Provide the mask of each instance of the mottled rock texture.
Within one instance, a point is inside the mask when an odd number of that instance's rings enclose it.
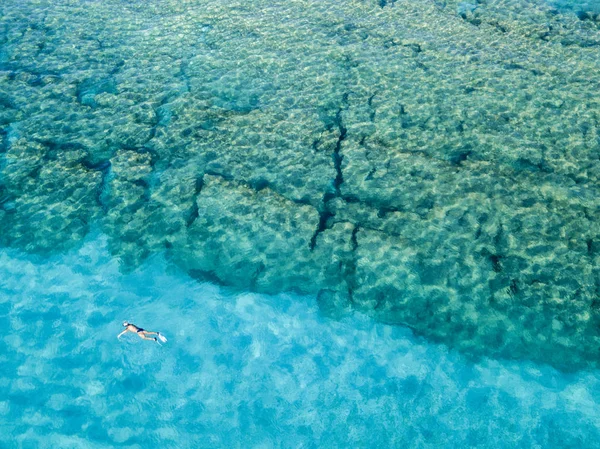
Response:
[[[107,235],[112,252],[131,270],[152,253],[163,251],[194,276],[263,292],[295,290],[316,295],[323,312],[334,317],[354,308],[386,322],[405,324],[422,334],[472,354],[530,358],[562,367],[598,366],[600,344],[600,96],[600,23],[597,10],[584,6],[568,10],[539,1],[462,2],[350,0],[339,2],[305,1],[120,1],[6,0],[0,6],[0,244],[42,253],[72,249],[93,228]]]

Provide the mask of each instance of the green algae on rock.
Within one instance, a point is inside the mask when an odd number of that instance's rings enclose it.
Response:
[[[531,358],[563,367],[596,366],[600,340],[599,216],[600,146],[600,28],[594,10],[561,11],[541,1],[456,2],[350,0],[333,4],[308,0],[243,2],[173,1],[135,3],[7,0],[0,7],[0,244],[36,252],[61,251],[76,245],[94,227],[108,236],[111,250],[129,270],[154,253],[164,251],[189,273],[239,287],[271,292],[293,289],[315,295],[323,312],[335,317],[353,307],[386,322],[406,324],[421,334],[474,354]]]

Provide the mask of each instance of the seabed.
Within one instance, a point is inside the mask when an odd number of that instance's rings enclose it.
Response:
[[[152,0],[4,0],[0,6],[0,327],[0,447],[15,448],[202,448],[391,448],[600,448],[600,4],[515,0],[465,2],[424,0],[254,1]],[[170,337],[163,347],[134,338],[115,339],[124,318]]]

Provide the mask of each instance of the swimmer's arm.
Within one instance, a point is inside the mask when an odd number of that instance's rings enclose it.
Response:
[[[129,331],[127,329],[125,330],[118,335],[117,338],[120,339],[120,337],[126,333],[127,332]]]

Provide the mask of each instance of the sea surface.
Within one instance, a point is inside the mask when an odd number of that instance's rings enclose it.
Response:
[[[174,268],[158,254],[133,273],[123,274],[107,250],[106,239],[100,236],[88,239],[80,250],[43,260],[9,249],[0,251],[0,314],[1,324],[0,431],[2,448],[337,448],[469,448],[600,448],[599,371],[564,374],[550,367],[527,362],[485,361],[474,363],[440,345],[430,344],[401,327],[378,324],[358,314],[336,321],[320,316],[314,298],[285,294],[274,296],[232,291],[207,283],[199,283]],[[116,340],[124,319],[166,334],[168,341],[163,347],[130,334]]]
[[[479,448],[600,449],[600,2],[561,0],[318,0],[1,0],[0,5],[0,449],[70,448],[191,449]],[[169,338],[163,345],[129,334],[117,339],[124,320]]]

